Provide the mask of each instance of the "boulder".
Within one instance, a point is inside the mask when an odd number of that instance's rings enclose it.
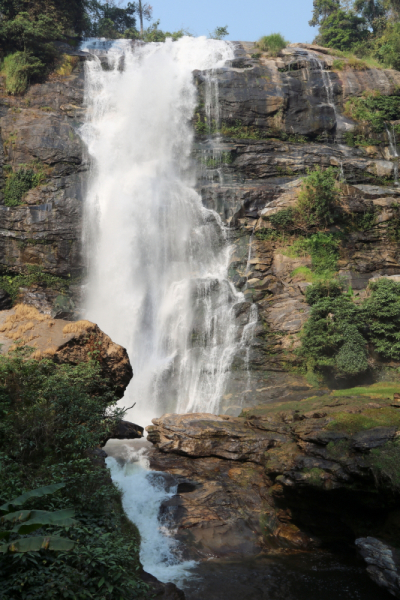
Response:
[[[367,571],[373,581],[381,587],[385,589],[396,598],[400,598],[400,552],[388,544],[372,537],[358,538],[355,543],[361,555],[367,564]]]
[[[1,352],[5,353],[17,347],[29,347],[33,349],[32,357],[39,360],[46,356],[59,363],[77,364],[88,361],[92,357],[99,361],[103,377],[108,378],[117,396],[122,397],[127,386],[133,375],[132,370],[126,350],[114,342],[95,324],[89,321],[80,321],[72,322],[59,319],[52,319],[50,315],[41,313],[33,306],[19,304],[12,309],[0,312],[0,336]]]

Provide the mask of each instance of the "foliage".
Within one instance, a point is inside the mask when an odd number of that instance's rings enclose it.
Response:
[[[396,440],[387,443],[380,448],[372,449],[367,459],[367,461],[371,467],[374,475],[376,479],[384,482],[388,481],[392,488],[399,489],[400,487],[400,447],[399,442]]]
[[[339,9],[328,16],[321,24],[317,41],[322,45],[331,48],[336,48],[340,50],[349,50],[357,43],[362,42],[368,38],[369,34],[366,28],[366,22],[364,18],[356,15],[350,11],[345,11]]]
[[[350,97],[345,104],[345,114],[357,121],[368,124],[375,133],[382,133],[385,129],[385,122],[400,119],[400,96],[384,96],[377,92],[364,92],[361,97]]]
[[[382,36],[377,39],[375,44],[376,50],[376,55],[386,67],[390,67],[400,70],[400,23],[396,22],[392,22],[387,24]]]
[[[210,34],[210,38],[213,39],[217,40],[221,40],[228,36],[229,34],[228,30],[228,26],[222,26],[220,27],[216,27]]]
[[[276,56],[289,44],[283,37],[280,33],[273,33],[266,36],[261,37],[257,43],[256,42],[256,47],[265,52],[269,52],[272,56]]]
[[[25,353],[21,351],[10,357],[0,357],[0,410],[3,416],[0,425],[0,446],[7,444],[8,452],[22,459],[40,459],[42,463],[47,463],[53,457],[64,460],[80,457],[86,449],[97,447],[104,440],[114,423],[114,419],[119,417],[120,411],[114,407],[116,400],[105,381],[101,379],[99,366],[95,361],[74,366],[68,365],[57,365],[49,360],[37,361],[26,357]]]
[[[79,62],[79,58],[75,56],[70,56],[66,54],[63,54],[57,64],[54,73],[59,76],[67,76],[71,75],[74,69]]]
[[[386,278],[382,278],[370,284],[371,295],[363,302],[363,314],[369,328],[368,336],[374,346],[375,351],[379,353],[384,358],[396,360],[400,360],[400,284],[392,280]]]
[[[325,21],[332,14],[339,9],[340,5],[340,0],[314,0],[313,5],[313,13],[312,18],[309,22],[309,25],[313,27],[319,25]]]
[[[142,37],[143,41],[148,42],[164,42],[170,37],[174,42],[184,36],[189,36],[190,34],[187,30],[183,29],[173,32],[169,32],[159,29],[160,20],[158,20],[155,22],[146,29],[144,29]]]
[[[313,369],[332,370],[341,376],[352,376],[367,371],[368,365],[366,347],[366,342],[360,331],[361,324],[359,307],[354,304],[349,296],[342,294],[338,296],[328,296],[322,297],[313,304],[309,318],[304,328],[300,355],[306,358],[308,365]]]
[[[309,25],[321,27],[315,42],[332,48],[332,54],[335,50],[352,51],[369,68],[382,68],[375,62],[377,58],[385,67],[400,68],[400,26],[399,22],[400,10],[400,0],[314,0],[313,17]],[[354,62],[352,66],[349,61],[343,64],[351,68],[361,68],[360,63]],[[337,62],[335,68],[340,70],[341,64]]]
[[[2,73],[4,73],[5,79],[5,88],[7,92],[12,95],[19,95],[25,92],[30,81],[40,76],[43,70],[43,63],[28,52],[16,52],[5,57],[2,66]]]
[[[15,273],[0,275],[0,288],[5,290],[11,297],[15,301],[18,295],[20,287],[30,287],[33,285],[39,285],[43,287],[61,291],[62,293],[66,291],[71,282],[67,280],[44,272],[39,265],[26,265],[25,267],[26,271],[24,273],[16,274]]]
[[[371,293],[360,306],[353,303],[350,293],[344,294],[341,282],[330,281],[320,282],[309,287],[306,291],[307,302],[312,306],[310,317],[305,326],[300,354],[307,360],[311,368],[324,369],[328,368],[339,374],[354,375],[364,372],[368,367],[366,348],[368,341],[373,347],[375,352],[385,359],[400,360],[400,284],[387,278],[382,278],[369,284]]]
[[[25,496],[26,511],[30,511],[37,520],[46,518],[42,511],[52,511],[53,517],[47,516],[46,536],[60,537],[74,546],[70,551],[52,551],[45,547],[37,551],[0,554],[0,583],[2,600],[56,600],[60,598],[112,600],[129,599],[145,596],[148,587],[139,578],[139,542],[136,529],[123,516],[119,494],[101,467],[96,467],[87,456],[96,445],[101,444],[110,428],[122,414],[115,406],[116,401],[107,381],[101,378],[98,364],[93,361],[75,366],[56,364],[49,360],[36,361],[20,351],[0,357],[0,472],[2,480],[1,494],[4,498],[23,494],[29,489],[51,485],[58,487],[51,499],[34,491],[29,499]],[[68,529],[68,539],[61,523],[54,523],[55,514],[67,516],[66,509],[72,506],[75,510],[76,523]],[[32,547],[37,547],[44,534],[43,529],[37,529],[37,539]]]
[[[313,280],[315,281],[331,279],[335,273],[337,269],[338,249],[340,240],[335,235],[318,232],[308,237],[300,237],[288,248],[283,253],[293,257],[298,256],[311,255],[312,263],[312,271],[316,276]]]
[[[128,2],[125,9],[117,6],[112,2],[107,2],[103,3],[96,0],[91,0],[87,3],[88,19],[86,34],[95,37],[105,37],[111,39],[116,39],[122,37],[131,37],[124,35],[126,31],[135,30],[136,20],[135,16],[136,6],[133,2]]]
[[[74,547],[73,541],[57,536],[51,536],[42,537],[38,536],[19,538],[10,542],[10,537],[14,534],[26,535],[46,526],[67,527],[74,526],[76,522],[72,519],[75,513],[74,509],[67,509],[56,511],[30,510],[15,510],[16,507],[22,506],[32,498],[39,498],[53,493],[66,486],[63,484],[55,484],[30,491],[0,506],[0,523],[8,527],[15,524],[11,530],[0,530],[0,538],[7,539],[7,543],[0,546],[0,553],[15,552],[21,553],[30,552],[37,552],[43,548],[51,550],[68,551]]]
[[[307,233],[317,230],[325,229],[334,222],[336,215],[339,193],[336,187],[336,172],[334,168],[330,167],[323,171],[318,168],[314,171],[308,174],[304,179],[297,203],[293,207],[289,207],[267,217],[273,226],[280,230],[286,230]]]
[[[4,202],[6,206],[14,207],[19,205],[25,193],[41,184],[44,180],[44,175],[43,171],[36,172],[30,168],[20,168],[17,172],[10,174],[7,179],[4,190]]]

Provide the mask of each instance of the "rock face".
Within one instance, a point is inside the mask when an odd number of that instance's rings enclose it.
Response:
[[[87,167],[83,157],[83,148],[77,129],[83,119],[83,63],[80,63],[70,77],[53,77],[48,83],[32,85],[23,97],[11,97],[6,95],[0,80],[0,126],[1,130],[0,175],[0,267],[16,272],[27,265],[38,265],[48,272],[58,276],[79,275],[83,266],[81,254],[82,205]],[[5,183],[5,169],[16,171],[22,167],[40,169],[44,176],[43,184],[29,191],[22,200],[22,205],[15,207],[5,206],[2,193]]]
[[[33,358],[39,359],[46,356],[59,363],[78,364],[86,361],[93,355],[100,363],[103,377],[108,378],[117,396],[122,397],[127,386],[133,375],[132,370],[126,350],[112,341],[109,336],[102,332],[97,325],[88,321],[71,322],[60,319],[54,320],[48,315],[41,314],[35,307],[24,305],[18,305],[12,309],[0,312],[0,338],[1,350],[4,354],[13,348],[27,346],[34,349]]]
[[[223,410],[235,412],[233,407],[248,406],[268,401],[284,394],[306,391],[308,386],[304,378],[287,372],[300,361],[294,350],[301,344],[298,335],[311,310],[305,300],[305,290],[309,284],[301,268],[311,267],[311,255],[294,259],[286,255],[285,248],[294,241],[269,234],[266,218],[279,210],[292,206],[297,200],[303,176],[310,170],[332,166],[341,170],[346,182],[340,185],[342,212],[356,221],[368,214],[376,215],[366,226],[353,226],[341,243],[338,265],[340,275],[346,278],[361,300],[370,280],[380,276],[400,275],[400,244],[395,232],[398,228],[400,191],[395,184],[395,171],[387,134],[365,133],[367,138],[374,138],[372,145],[354,143],[354,136],[361,134],[360,124],[345,116],[344,109],[347,99],[375,89],[386,95],[394,95],[400,76],[398,71],[370,69],[357,72],[348,68],[337,72],[332,69],[334,59],[327,49],[305,44],[290,45],[276,58],[269,57],[249,43],[237,43],[236,57],[229,66],[212,73],[219,92],[218,110],[211,109],[211,117],[219,126],[222,135],[211,141],[209,135],[202,133],[206,127],[204,109],[208,73],[194,72],[199,92],[199,103],[194,122],[197,132],[195,151],[199,162],[198,188],[205,206],[216,211],[229,229],[229,236],[234,248],[229,273],[231,281],[244,292],[246,303],[236,306],[237,322],[241,331],[250,326],[256,306],[258,315],[250,351],[237,353],[223,403]],[[240,382],[249,381],[244,392]]]
[[[368,565],[367,570],[372,579],[380,586],[388,590],[395,598],[400,598],[400,555],[398,551],[392,547],[383,543],[377,539],[370,537],[365,538],[360,538],[356,540],[356,544],[362,556]]]
[[[162,515],[177,533],[177,538],[184,542],[188,555],[193,557],[224,556],[235,554],[253,554],[264,548],[309,549],[317,547],[351,546],[366,532],[390,544],[398,544],[400,512],[398,508],[399,490],[391,470],[400,457],[395,442],[400,430],[400,411],[387,400],[339,396],[332,393],[301,400],[289,399],[250,409],[241,417],[216,416],[203,414],[181,415],[164,415],[147,428],[148,438],[156,447],[151,453],[151,468],[170,474],[178,485],[177,495],[162,505]]]

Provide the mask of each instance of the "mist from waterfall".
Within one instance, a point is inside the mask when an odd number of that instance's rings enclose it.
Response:
[[[118,343],[127,348],[135,375],[125,394],[124,405],[137,404],[130,418],[145,425],[153,418],[167,412],[217,412],[238,341],[232,306],[243,298],[226,278],[231,251],[219,215],[203,207],[200,196],[195,190],[195,170],[191,156],[193,133],[191,122],[198,101],[192,71],[222,67],[234,54],[229,42],[185,37],[176,42],[168,41],[158,44],[133,44],[127,40],[117,40],[103,58],[96,56],[86,63],[86,89],[87,121],[81,130],[91,161],[91,174],[86,204],[85,242],[88,255],[89,274],[87,317],[94,321]],[[215,85],[211,85],[206,110],[216,97]]]

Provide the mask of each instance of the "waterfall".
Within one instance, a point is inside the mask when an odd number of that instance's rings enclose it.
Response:
[[[394,128],[394,124],[391,131],[387,123],[385,123],[385,126],[389,142],[390,154],[393,159],[398,159],[399,155],[397,149],[396,138],[396,134]],[[398,176],[398,160],[393,160],[394,180],[395,185],[397,186],[399,185]]]
[[[136,44],[124,39],[114,42],[102,57],[94,55],[86,64],[85,94],[88,118],[82,129],[92,165],[86,204],[85,242],[88,256],[89,274],[87,317],[94,321],[118,343],[127,348],[135,375],[125,394],[124,405],[137,403],[131,418],[146,425],[151,418],[167,412],[218,412],[234,355],[239,343],[232,307],[243,298],[226,278],[231,251],[222,222],[217,214],[204,208],[195,189],[195,170],[191,156],[193,129],[190,122],[193,117],[197,98],[192,72],[196,69],[208,71],[209,91],[206,109],[210,116],[218,109],[218,90],[211,69],[222,67],[233,55],[233,48],[228,42],[185,37],[175,42]]]

